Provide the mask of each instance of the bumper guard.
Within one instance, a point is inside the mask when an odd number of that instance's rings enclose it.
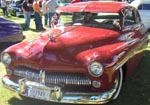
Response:
[[[113,94],[115,93],[116,89],[113,89],[106,92],[100,93],[86,93],[78,92],[80,93],[74,92],[66,92],[61,90],[61,87],[55,85],[47,86],[44,84],[43,84],[36,82],[30,81],[26,79],[18,79],[18,84],[16,83],[11,79],[10,79],[6,76],[5,75],[2,79],[2,82],[5,87],[11,90],[16,92],[21,95],[28,97],[35,98],[33,99],[38,99],[48,101],[62,103],[66,103],[83,104],[103,104],[109,102],[112,98]]]

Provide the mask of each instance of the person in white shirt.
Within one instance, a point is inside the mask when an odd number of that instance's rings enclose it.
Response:
[[[48,0],[46,4],[47,8],[49,12],[49,27],[51,27],[51,20],[54,15],[56,11],[56,9],[58,6],[57,2],[55,1],[57,0]]]
[[[48,22],[49,12],[47,5],[47,1],[49,0],[43,0],[42,5],[42,10],[44,17],[44,24],[45,26],[49,26]]]
[[[6,0],[1,0],[1,7],[3,12],[3,16],[8,16],[7,5],[7,4]]]

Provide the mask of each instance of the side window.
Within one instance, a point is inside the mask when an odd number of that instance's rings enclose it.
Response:
[[[142,6],[141,4],[138,8],[138,10],[142,10]]]
[[[141,22],[141,18],[139,12],[137,11],[135,11],[136,23],[140,23]]]
[[[128,26],[131,25],[136,24],[135,15],[134,11],[132,10],[128,10],[127,12],[126,10],[124,21],[124,26]]]
[[[139,6],[138,9],[139,10],[150,10],[150,4],[143,4]]]

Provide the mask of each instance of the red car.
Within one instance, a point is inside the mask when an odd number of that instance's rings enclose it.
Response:
[[[6,68],[7,73],[2,79],[4,86],[7,88],[17,92],[21,95],[32,98],[37,99],[61,103],[91,104],[101,104],[106,103],[117,98],[120,92],[122,85],[123,81],[125,81],[127,77],[134,69],[139,62],[148,44],[148,33],[147,29],[141,21],[141,19],[137,10],[126,3],[122,2],[104,2],[92,1],[90,2],[84,2],[71,4],[63,7],[59,7],[55,16],[55,22],[54,27],[42,33],[39,37],[34,40],[19,43],[8,48],[2,53],[2,61]]]

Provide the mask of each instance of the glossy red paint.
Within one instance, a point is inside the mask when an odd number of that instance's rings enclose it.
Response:
[[[86,3],[88,2],[84,2],[76,3],[72,4],[66,7],[67,6],[61,7],[60,6],[57,10],[57,12],[109,12],[114,13],[118,12],[123,8],[126,6],[129,6],[129,4],[124,2],[109,2],[103,1],[99,2],[93,1],[89,1],[91,2]]]
[[[51,34],[55,37],[55,42],[53,42],[49,41],[49,42],[46,47],[46,48],[51,49],[56,49],[70,47],[79,45],[87,43],[90,43],[96,41],[110,38],[114,37],[118,37],[119,33],[116,31],[105,29],[100,29],[88,27],[81,26],[75,27],[68,30],[67,26],[60,29],[59,27],[59,30],[55,29],[53,30],[54,32],[48,34],[52,35]],[[56,30],[60,32],[60,30],[65,30],[60,33],[56,34],[54,33]],[[67,32],[66,30],[67,27]],[[57,37],[58,36],[60,37]]]
[[[120,34],[116,31],[105,29],[92,28],[88,27],[79,26],[77,27],[69,27],[57,28],[53,30],[50,30],[45,32],[38,38],[33,41],[31,41],[27,43],[24,42],[18,45],[11,48],[10,46],[9,50],[10,50],[17,54],[17,56],[19,56],[25,59],[27,59],[31,62],[36,60],[39,61],[43,55],[45,49],[46,50],[56,50],[61,51],[58,49],[62,49],[70,47],[82,45],[87,43],[91,43],[97,41],[104,40],[110,38],[117,38],[119,35]],[[55,42],[50,41],[49,36],[52,35],[55,37]]]
[[[101,62],[103,61],[101,60],[107,60],[111,58],[115,55],[123,51],[123,49],[127,48],[128,46],[128,44],[124,42],[119,42],[121,43],[111,44],[113,45],[108,45],[104,46],[89,50],[85,51],[82,52],[77,55],[77,59],[82,62],[86,64],[87,65],[88,65],[93,61],[97,60]]]
[[[147,29],[141,21],[137,11],[135,8],[129,6],[125,3],[115,2],[91,2],[87,2],[72,4],[68,6],[64,7],[60,7],[57,11],[62,12],[74,12],[71,19],[77,18],[77,20],[80,20],[79,15],[87,16],[85,12],[98,12],[95,16],[97,20],[105,17],[103,12],[113,12],[120,16],[113,15],[112,17],[111,17],[112,13],[103,20],[111,19],[111,22],[108,21],[104,24],[102,20],[96,21],[103,24],[98,24],[97,27],[95,22],[91,25],[86,25],[82,20],[80,24],[76,25],[72,22],[65,24],[60,25],[45,31],[37,38],[31,41],[28,41],[17,44],[6,49],[2,54],[2,59],[4,54],[10,59],[11,57],[11,63],[8,65],[6,64],[6,69],[13,71],[13,75],[10,74],[3,77],[12,81],[16,78],[21,82],[20,78],[25,78],[34,81],[35,78],[36,83],[43,81],[41,78],[44,78],[44,87],[51,85],[56,85],[60,86],[63,93],[73,91],[75,98],[77,94],[82,93],[89,95],[90,94],[88,102],[95,102],[91,98],[92,95],[98,94],[98,98],[102,92],[107,94],[109,93],[113,95],[110,99],[106,99],[105,102],[112,99],[120,91],[121,85],[115,85],[118,83],[122,83],[122,79],[126,78],[125,75],[127,76],[136,66],[139,62],[147,45],[148,39],[148,33]],[[97,75],[91,73],[93,69],[96,73],[103,68],[102,74],[97,76]],[[134,20],[128,16],[128,10],[129,13],[134,12]],[[90,70],[91,63],[96,62],[100,65],[93,66]],[[118,24],[114,24],[117,18]],[[108,23],[111,25],[102,26]],[[4,63],[7,63],[9,60],[5,60]],[[79,99],[75,101],[80,103]],[[79,12],[76,17],[72,17],[74,16]],[[116,92],[112,94],[112,90]],[[96,104],[100,102],[96,100]],[[11,56],[8,57],[7,53]],[[47,78],[51,78],[48,81]],[[90,80],[90,82],[84,82]],[[58,103],[59,100],[56,99]],[[82,18],[84,22],[84,18]],[[36,76],[34,79],[35,74]],[[76,87],[77,89],[73,88]]]
[[[134,73],[134,71],[136,68],[136,66],[137,68],[140,63],[143,57],[144,54],[145,56],[145,53],[143,52],[141,53],[140,53],[134,56],[132,59],[128,60],[128,61],[124,67],[125,69],[126,67],[126,75],[124,76],[124,80],[125,80]],[[133,67],[133,65],[134,65],[134,66]],[[135,72],[136,72],[136,71],[135,70]]]

